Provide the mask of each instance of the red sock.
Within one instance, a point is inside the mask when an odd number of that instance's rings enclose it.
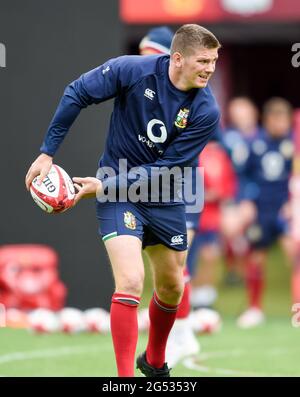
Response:
[[[262,297],[264,286],[264,273],[262,267],[260,266],[252,260],[248,260],[247,264],[246,275],[246,285],[248,293],[249,305],[251,307],[255,307],[260,309],[262,305]]]
[[[298,303],[300,303],[300,258],[298,255],[293,266],[292,271],[291,287],[292,293],[292,302],[293,304]]]
[[[176,316],[177,319],[182,319],[187,318],[190,312],[190,298],[191,290],[190,277],[187,269],[185,267],[184,272],[184,277],[185,283],[183,295],[180,304],[179,304]]]
[[[230,242],[228,241],[227,240],[225,247],[225,264],[227,268],[228,271],[232,271],[234,268],[234,260],[235,256]]]
[[[115,354],[118,372],[118,376],[123,377],[134,377],[134,372],[135,355],[138,336],[137,309],[141,298],[135,296],[123,293],[114,293],[112,297],[112,301],[110,314],[111,330]]]
[[[165,352],[168,336],[176,318],[176,314],[178,306],[166,304],[159,300],[155,292],[149,306],[149,313],[150,323],[149,336],[148,343],[146,351],[146,359],[148,363],[152,366],[156,368],[162,368],[165,362]]]

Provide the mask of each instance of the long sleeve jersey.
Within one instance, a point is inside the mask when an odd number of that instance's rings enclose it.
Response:
[[[105,148],[99,162],[99,167],[111,167],[118,177],[120,173],[119,160],[126,159],[127,172],[134,167],[138,167],[147,173],[148,177],[154,169],[178,167],[182,169],[195,163],[199,154],[212,135],[217,130],[220,115],[217,103],[209,87],[184,91],[177,89],[170,80],[168,75],[170,57],[165,55],[153,56],[122,56],[108,61],[95,69],[84,74],[78,79],[68,85],[51,122],[44,141],[40,151],[53,156],[56,152],[77,116],[82,109],[92,104],[96,104],[115,97],[114,107],[111,117]],[[109,176],[107,185],[116,181],[115,177]]]

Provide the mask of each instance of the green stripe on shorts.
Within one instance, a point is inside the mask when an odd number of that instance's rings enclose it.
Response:
[[[103,243],[104,242],[112,238],[117,236],[117,232],[113,232],[111,233],[110,233],[106,235],[102,238]]]

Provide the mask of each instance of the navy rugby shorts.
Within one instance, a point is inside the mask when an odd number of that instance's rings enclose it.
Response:
[[[279,213],[275,211],[271,211],[264,208],[262,209],[258,208],[258,215],[256,220],[254,224],[250,225],[246,233],[248,239],[252,247],[258,249],[263,248],[267,248],[275,242],[281,237],[289,234],[290,230],[288,221],[283,218]]]
[[[143,249],[148,246],[162,244],[172,249],[179,251],[183,251],[187,249],[186,219],[185,214],[185,204],[152,206],[141,203],[123,202],[109,202],[101,203],[96,200],[96,213],[99,224],[99,233],[104,241],[119,235],[130,235],[138,237],[142,242]]]

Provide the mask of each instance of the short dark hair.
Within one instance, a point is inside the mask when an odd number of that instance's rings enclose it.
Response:
[[[220,43],[213,33],[201,26],[196,24],[185,24],[179,28],[176,32],[172,41],[171,48],[171,55],[176,52],[186,55],[193,53],[196,48],[205,48],[212,49],[221,47]]]
[[[263,107],[263,117],[268,116],[266,115],[277,113],[283,113],[287,114],[290,118],[292,116],[293,110],[292,106],[289,101],[283,98],[279,97],[274,97],[266,101]]]

